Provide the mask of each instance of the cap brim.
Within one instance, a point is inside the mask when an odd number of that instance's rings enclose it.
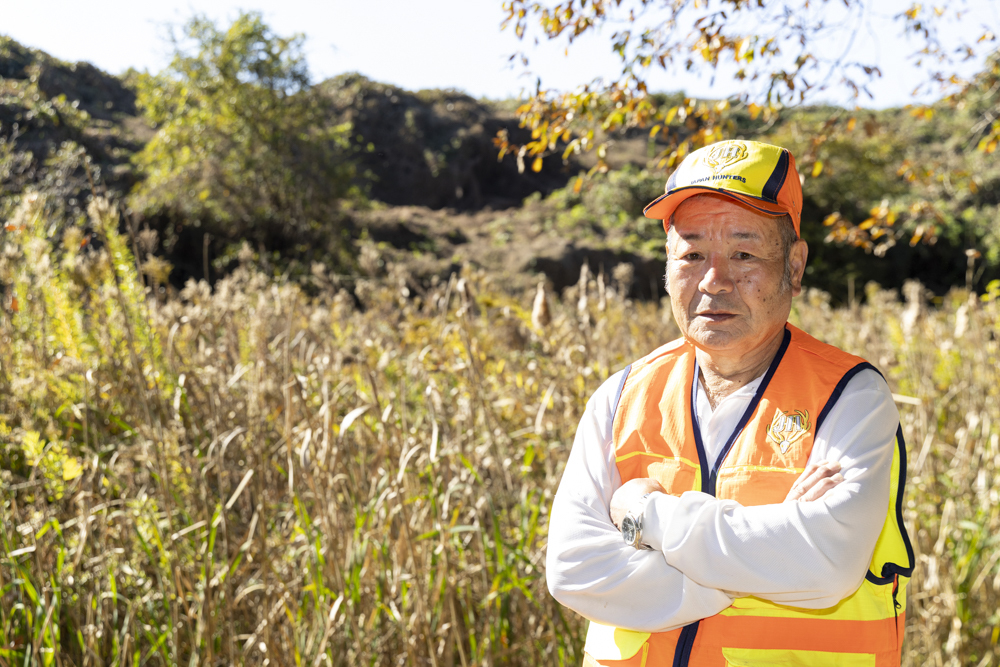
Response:
[[[667,194],[662,195],[645,207],[643,211],[644,216],[651,219],[658,219],[663,221],[665,231],[670,216],[682,202],[694,196],[707,193],[721,195],[733,199],[746,206],[766,215],[777,217],[791,213],[779,205],[774,203],[720,189],[695,186],[679,188]]]

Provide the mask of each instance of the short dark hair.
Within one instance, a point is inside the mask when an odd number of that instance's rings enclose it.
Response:
[[[794,243],[799,240],[799,236],[795,230],[794,225],[789,214],[784,214],[776,219],[776,223],[779,227],[780,238],[783,252],[787,258]]]
[[[794,228],[791,218],[787,213],[777,218],[776,223],[779,228],[780,240],[785,261],[782,283],[785,287],[790,287],[791,281],[791,269],[789,260],[791,248],[799,238]]]

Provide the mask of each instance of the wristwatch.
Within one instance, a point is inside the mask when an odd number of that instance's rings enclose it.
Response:
[[[646,493],[640,499],[626,514],[622,520],[621,531],[625,544],[634,548],[647,550],[653,548],[648,545],[642,543],[642,524],[645,505],[650,493]]]

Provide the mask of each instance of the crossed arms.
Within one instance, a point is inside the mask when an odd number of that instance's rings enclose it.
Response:
[[[620,375],[612,376],[592,397],[583,416],[552,508],[546,562],[548,589],[559,602],[598,623],[640,631],[664,631],[722,612],[737,597],[752,595],[779,603],[808,608],[828,608],[856,590],[863,579],[888,509],[890,473],[898,415],[885,381],[870,369],[854,376],[816,435],[810,461],[830,460],[841,463],[845,481],[812,502],[747,507],[698,492],[687,492],[679,498],[655,493],[645,508],[643,540],[654,549],[641,552],[625,545],[608,512],[613,494],[621,486],[611,440],[614,395]]]

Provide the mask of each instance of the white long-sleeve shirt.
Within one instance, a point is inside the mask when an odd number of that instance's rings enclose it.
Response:
[[[612,442],[613,409],[621,373],[613,375],[592,395],[583,416],[551,511],[546,564],[548,589],[557,600],[587,618],[603,624],[640,631],[666,631],[718,613],[729,606],[733,598],[748,595],[799,607],[826,608],[854,592],[863,580],[888,509],[890,477],[898,415],[888,386],[878,373],[866,369],[853,377],[817,432],[809,462],[839,461],[845,480],[818,500],[748,507],[699,492],[686,492],[680,497],[653,493],[645,507],[642,540],[655,548],[646,552],[625,545],[618,529],[611,522],[609,508],[612,495],[621,485]],[[715,459],[757,390],[759,379],[723,399],[713,411],[698,381],[696,407],[702,439],[709,461]]]

